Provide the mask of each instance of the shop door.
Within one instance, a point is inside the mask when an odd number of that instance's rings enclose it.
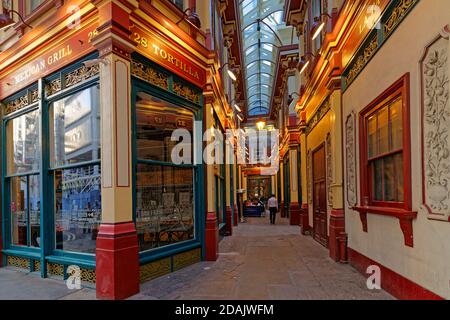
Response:
[[[326,247],[328,247],[327,222],[327,208],[326,185],[326,172],[325,151],[325,147],[322,146],[314,152],[313,157],[313,204],[314,220],[313,233],[314,239]]]

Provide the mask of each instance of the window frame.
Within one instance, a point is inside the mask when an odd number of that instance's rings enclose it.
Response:
[[[360,191],[361,189],[360,199],[361,207],[369,206],[375,208],[389,208],[402,209],[406,211],[411,211],[412,206],[411,191],[411,148],[410,125],[410,74],[407,73],[398,80],[375,99],[359,113],[360,167]],[[402,100],[402,117],[403,131],[402,135],[403,146],[402,150],[394,150],[368,159],[368,119],[378,111],[392,103],[399,98]],[[401,151],[403,154],[403,175],[404,201],[400,202],[384,201],[374,200],[373,193],[372,162],[377,159],[381,159],[391,155],[399,154]]]
[[[30,210],[29,205],[30,201],[29,196],[29,179],[33,176],[38,176],[40,180],[41,167],[37,170],[15,173],[9,173],[7,164],[8,162],[8,157],[14,155],[8,155],[5,149],[2,154],[2,172],[3,194],[3,200],[4,216],[2,226],[2,231],[4,243],[4,249],[15,250],[23,252],[30,252],[39,253],[42,248],[31,246],[29,236],[31,231],[29,215]],[[11,199],[12,201],[11,183],[13,178],[26,178],[27,198],[27,245],[13,244],[13,215],[11,211]],[[31,113],[34,112],[38,112],[39,130],[39,142],[41,138],[42,123],[41,122],[41,111],[39,102],[35,102],[14,113],[12,113],[3,117],[2,122],[2,145],[6,147],[8,138],[7,131],[7,126],[9,122]],[[42,148],[41,145],[39,153],[42,154]],[[40,215],[42,216],[43,212],[41,207]]]
[[[52,255],[57,256],[72,256],[82,258],[82,257],[93,260],[96,256],[96,253],[91,253],[66,250],[57,248],[56,229],[55,231],[56,221],[55,191],[56,193],[55,182],[56,172],[60,171],[90,167],[99,166],[101,171],[101,151],[98,159],[80,162],[72,164],[64,164],[64,165],[53,163],[53,159],[51,159],[53,145],[51,143],[52,140],[51,135],[52,133],[51,128],[54,124],[50,122],[54,103],[96,86],[100,86],[100,79],[98,75],[92,78],[65,91],[60,92],[56,94],[46,98],[46,102],[44,107],[47,115],[47,133],[46,142],[48,146],[47,154],[49,165],[47,169],[52,201],[48,204],[52,206],[49,210],[52,215],[52,227],[51,236],[47,239],[51,239]],[[101,110],[100,101],[99,99],[100,123],[101,121]]]
[[[147,160],[137,160],[137,154],[136,125],[137,121],[136,112],[136,103],[137,93],[142,91],[154,97],[177,105],[182,108],[192,111],[194,117],[194,121],[202,121],[203,117],[203,101],[198,105],[193,103],[155,86],[141,79],[131,76],[132,86],[132,153],[133,157],[132,166],[133,176],[132,174],[133,197],[133,222],[136,223],[137,214],[136,209],[136,194],[137,166],[139,163],[154,164],[158,165],[165,164],[175,167],[184,168],[188,167],[193,169],[194,179],[193,183],[194,191],[194,239],[188,240],[159,247],[139,252],[140,263],[144,264],[168,257],[174,254],[201,247],[204,252],[204,235],[200,232],[205,224],[200,213],[206,210],[202,201],[205,190],[202,186],[204,179],[203,171],[204,165],[195,163],[193,165],[185,164],[177,165],[170,163]],[[194,146],[193,160],[195,161],[196,150]],[[149,64],[153,67],[162,70],[154,64]],[[136,58],[139,62],[141,58]]]

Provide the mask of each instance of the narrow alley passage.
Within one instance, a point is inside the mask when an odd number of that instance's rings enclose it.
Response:
[[[289,226],[287,220],[279,218],[275,226],[269,224],[268,218],[250,218],[247,222],[234,229],[234,235],[223,239],[220,243],[220,256],[217,262],[202,262],[168,275],[146,283],[141,286],[141,293],[131,299],[229,300],[244,299],[266,300],[270,299],[293,300],[339,299],[351,300],[382,299],[394,299],[384,291],[369,291],[366,286],[366,279],[349,265],[337,264],[328,258],[328,251],[310,237],[301,236],[298,226]]]

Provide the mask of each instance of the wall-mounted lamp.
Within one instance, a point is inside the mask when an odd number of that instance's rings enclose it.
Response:
[[[192,23],[195,26],[200,29],[201,27],[201,22],[199,17],[195,10],[195,8],[187,8],[183,13],[183,17],[175,24],[177,25],[180,23],[185,19]]]
[[[324,28],[328,19],[332,19],[332,18],[329,14],[325,13],[326,14],[322,14],[319,16],[314,18],[314,21],[312,26],[311,33],[312,40],[315,40],[320,34]]]
[[[231,66],[231,64],[227,62],[222,66],[219,68],[219,72],[221,72],[225,66],[229,65],[231,67],[227,69],[228,76],[235,82],[237,80],[237,76],[238,70],[237,68]]]
[[[300,72],[300,74],[304,74],[302,73],[306,70],[310,63],[310,59],[306,59],[307,56],[317,57],[317,56],[311,53],[306,53],[301,59],[299,63],[298,64],[298,68]]]
[[[26,23],[20,13],[14,10],[10,9],[4,9],[4,13],[0,14],[0,31],[9,27],[14,24],[15,24],[15,22],[9,14],[11,13],[15,13],[19,18],[22,22],[23,24],[30,28],[34,28],[33,27]]]
[[[293,96],[293,95],[297,95],[300,99],[301,95],[299,93],[295,92],[294,92],[290,94],[289,94],[288,99],[288,103],[289,107],[290,105],[294,99]]]

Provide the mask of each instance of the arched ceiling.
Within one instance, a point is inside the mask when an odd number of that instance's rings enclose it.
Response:
[[[247,91],[247,104],[248,116],[263,116],[268,115],[275,77],[279,48],[292,43],[291,31],[293,27],[287,27],[283,21],[284,4],[285,0],[239,0],[240,27],[242,42],[243,70],[245,81],[244,85]]]

